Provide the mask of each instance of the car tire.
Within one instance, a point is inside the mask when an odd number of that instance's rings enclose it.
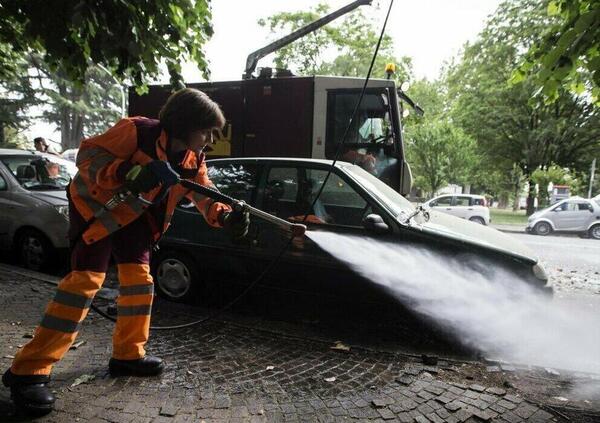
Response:
[[[482,217],[476,216],[474,216],[470,218],[469,221],[483,225],[486,225],[485,221]]]
[[[550,224],[546,222],[538,222],[534,227],[534,233],[537,235],[544,236],[548,235],[552,232],[552,228]]]
[[[191,303],[196,302],[206,296],[207,289],[205,281],[201,278],[197,268],[196,262],[187,254],[173,250],[169,250],[164,252],[159,253],[158,257],[153,258],[153,272],[155,288],[158,295],[167,300],[175,302],[186,303]]]
[[[590,238],[597,240],[600,240],[600,225],[595,225],[591,227],[588,232]]]
[[[32,228],[21,230],[17,235],[15,245],[17,256],[20,264],[28,269],[36,271],[44,271],[49,270],[55,262],[57,253],[52,244],[42,232]]]

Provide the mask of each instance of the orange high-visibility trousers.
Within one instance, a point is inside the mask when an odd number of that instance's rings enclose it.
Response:
[[[71,255],[71,271],[59,284],[53,300],[49,304],[32,340],[17,353],[10,369],[15,375],[49,375],[53,365],[61,359],[76,339],[82,322],[86,317],[93,298],[103,283],[112,253],[117,264],[120,289],[117,305],[117,321],[113,334],[113,358],[125,360],[141,358],[145,355],[144,346],[148,340],[153,294],[153,282],[149,270],[149,259],[153,238],[153,232],[148,220],[148,216],[144,214],[134,222],[120,229],[108,237],[89,245],[80,239],[76,240]],[[70,235],[72,239],[76,238],[84,221],[70,203]]]

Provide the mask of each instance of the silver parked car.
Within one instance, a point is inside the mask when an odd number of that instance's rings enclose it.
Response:
[[[77,170],[74,163],[54,155],[23,150],[7,149],[0,149],[0,248],[4,250],[14,250],[24,266],[36,270],[44,269],[56,263],[57,253],[68,248],[68,201],[66,195],[66,187]]]
[[[490,224],[490,214],[489,209],[486,205],[485,197],[479,195],[463,194],[457,194],[455,195],[440,195],[424,203],[423,207],[432,209],[468,220],[479,224],[486,225]]]
[[[600,200],[595,199],[591,200],[578,197],[573,197],[563,200],[542,210],[536,212],[529,217],[526,232],[544,236],[554,232],[567,232],[584,234],[588,234],[591,238],[600,240]]]

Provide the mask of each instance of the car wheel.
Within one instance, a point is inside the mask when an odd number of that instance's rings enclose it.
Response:
[[[596,226],[592,226],[589,230],[589,234],[590,238],[597,239],[595,240],[600,240],[600,225],[594,225]]]
[[[161,297],[174,302],[190,303],[198,299],[206,291],[206,287],[199,275],[195,261],[188,256],[187,254],[175,251],[167,251],[159,255],[155,261],[154,272],[154,281],[157,292]]]
[[[469,219],[472,222],[477,223],[483,225],[485,225],[486,224],[484,219],[482,217],[476,216],[474,216]]]
[[[34,229],[26,229],[17,235],[16,248],[20,264],[27,268],[36,271],[41,271],[48,270],[54,261],[53,259],[56,254],[54,247],[43,233]]]
[[[539,222],[534,226],[534,230],[535,234],[542,236],[546,236],[552,232],[552,229],[549,223],[545,222]]]

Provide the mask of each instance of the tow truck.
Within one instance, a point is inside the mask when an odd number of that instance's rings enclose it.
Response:
[[[364,82],[363,78],[328,76],[296,76],[286,69],[259,68],[255,74],[258,62],[261,58],[320,28],[335,19],[363,5],[370,5],[371,0],[357,0],[325,16],[250,54],[241,80],[221,82],[192,83],[187,85],[205,92],[222,107],[227,120],[225,127],[220,131],[212,148],[207,154],[211,158],[240,157],[281,157],[333,159],[358,101]],[[405,158],[401,121],[404,101],[419,114],[423,112],[391,78],[393,67],[389,65],[386,69],[389,79],[370,79],[356,116],[343,143],[343,148],[338,158],[361,166],[401,194],[408,195],[412,182],[410,167]],[[155,118],[171,92],[170,85],[152,85],[146,94],[138,95],[133,88],[129,92],[129,115]]]

